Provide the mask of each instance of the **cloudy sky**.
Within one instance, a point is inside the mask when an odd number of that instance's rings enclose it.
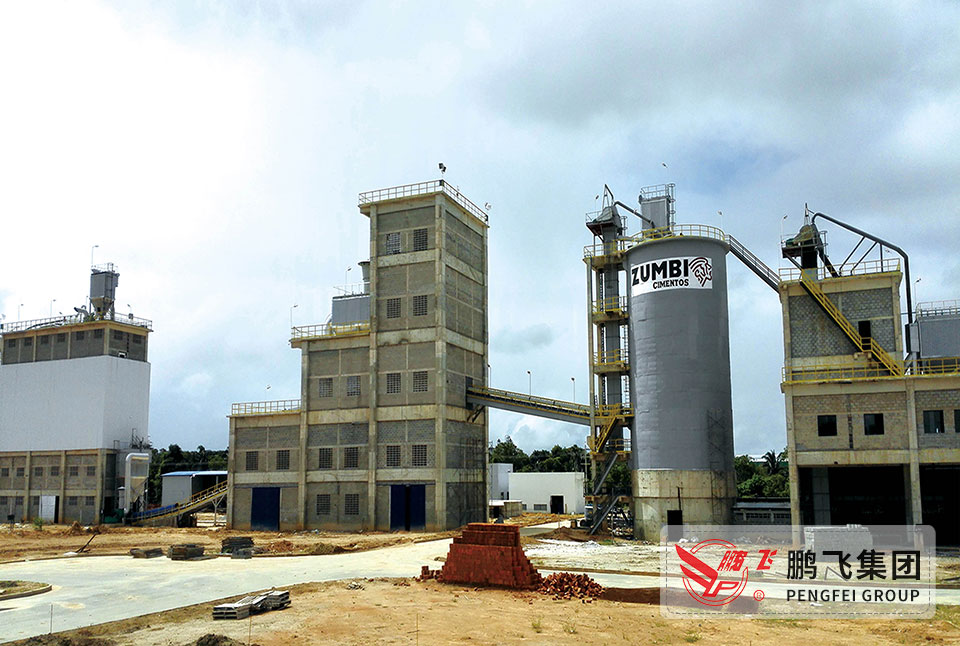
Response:
[[[805,203],[898,243],[910,253],[921,301],[960,298],[960,5],[954,2],[902,3],[595,3],[229,2],[18,2],[0,8],[0,310],[9,320],[43,317],[84,303],[90,258],[120,266],[119,309],[154,320],[150,434],[155,445],[225,447],[230,402],[299,397],[299,353],[288,345],[289,325],[324,322],[335,285],[358,279],[354,263],[368,255],[366,220],[355,207],[360,191],[436,178],[438,161],[446,164],[448,180],[490,211],[490,344],[493,386],[526,391],[530,369],[534,393],[585,402],[587,354],[583,246],[591,241],[583,220],[606,182],[623,202],[634,203],[641,186],[676,182],[678,222],[720,224],[776,269],[782,216],[789,232],[800,225]],[[728,261],[733,395],[737,452],[759,453],[785,446],[783,401],[778,386],[783,354],[778,296],[731,257]],[[491,418],[491,440],[510,434],[525,450],[583,441],[585,428],[495,411]],[[831,250],[842,258],[856,240],[830,232]]]

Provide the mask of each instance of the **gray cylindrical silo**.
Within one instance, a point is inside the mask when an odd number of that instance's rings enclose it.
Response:
[[[733,466],[733,439],[725,253],[728,249],[716,230],[706,229],[705,233],[715,232],[718,238],[683,235],[642,242],[627,253],[626,264],[628,280],[630,384],[634,415],[631,439],[635,528],[637,537],[656,539],[663,524],[728,524],[736,493]]]

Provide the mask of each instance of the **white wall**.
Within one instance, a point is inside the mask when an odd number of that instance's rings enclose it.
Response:
[[[193,495],[192,486],[192,475],[168,476],[162,477],[162,495],[161,506],[168,506],[190,497]]]
[[[550,497],[556,495],[563,495],[564,513],[575,514],[584,514],[584,474],[580,472],[568,472],[566,473],[509,473],[509,490],[511,499],[520,500],[526,505],[527,512],[540,511],[536,509],[534,505],[544,505],[548,513],[550,509]]]
[[[114,440],[130,443],[132,429],[137,429],[137,435],[145,439],[148,430],[150,363],[107,356],[35,362],[0,366],[0,451],[55,450],[114,448]]]
[[[488,499],[493,500],[510,499],[509,486],[509,475],[513,470],[513,465],[506,463],[490,463],[488,466]]]

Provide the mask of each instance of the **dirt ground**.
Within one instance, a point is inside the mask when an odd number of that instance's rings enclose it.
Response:
[[[291,587],[291,608],[253,616],[252,620],[213,621],[209,603],[14,643],[32,646],[86,644],[104,646],[163,646],[192,644],[211,633],[266,646],[322,644],[368,645],[379,644],[554,644],[574,641],[583,646],[606,644],[739,644],[790,646],[817,644],[960,644],[960,608],[940,608],[934,620],[822,620],[816,621],[736,620],[714,621],[668,620],[660,617],[657,605],[599,599],[587,604],[576,600],[558,601],[539,593],[467,588],[430,581],[377,579],[359,581],[362,588],[351,589],[349,581],[305,584]]]
[[[196,543],[205,547],[207,553],[219,553],[222,539],[231,536],[251,536],[256,546],[265,548],[267,553],[291,555],[306,554],[324,554],[345,551],[361,551],[411,542],[418,542],[453,536],[457,532],[431,533],[372,533],[296,532],[290,533],[237,531],[220,528],[165,528],[101,526],[99,535],[92,536],[95,528],[60,525],[47,525],[40,530],[24,525],[11,530],[8,525],[0,528],[0,563],[29,559],[54,557],[79,550],[93,536],[93,540],[84,551],[94,555],[127,555],[131,548],[167,547],[178,543]]]

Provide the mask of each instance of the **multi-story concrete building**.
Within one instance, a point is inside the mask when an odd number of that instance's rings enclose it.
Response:
[[[484,382],[487,363],[487,214],[442,180],[361,193],[359,208],[370,224],[370,261],[362,263],[364,284],[334,299],[328,324],[294,328],[290,345],[302,351],[300,400],[234,404],[230,418],[228,523],[237,528],[428,529],[446,529],[486,518],[486,414],[466,406],[466,387]]]
[[[793,525],[863,524],[932,524],[940,544],[960,543],[960,326],[955,322],[951,334],[939,335],[945,318],[930,316],[918,318],[919,324],[911,326],[913,346],[905,361],[900,292],[902,277],[900,260],[888,258],[834,267],[823,254],[819,233],[810,225],[793,241],[788,242],[784,254],[805,258],[803,264],[784,273],[781,291],[785,362],[782,387],[785,396]],[[936,323],[938,338],[949,338],[951,343],[940,344],[935,355],[919,352],[918,337],[923,335],[925,322]]]
[[[151,321],[114,313],[113,301],[118,275],[112,265],[94,267],[91,277],[91,310],[82,309],[75,315],[8,323],[2,329],[2,358],[0,362],[0,520],[42,519],[49,522],[98,522],[119,508],[128,509],[143,492],[150,455],[139,452],[147,445],[150,375],[147,350]]]

